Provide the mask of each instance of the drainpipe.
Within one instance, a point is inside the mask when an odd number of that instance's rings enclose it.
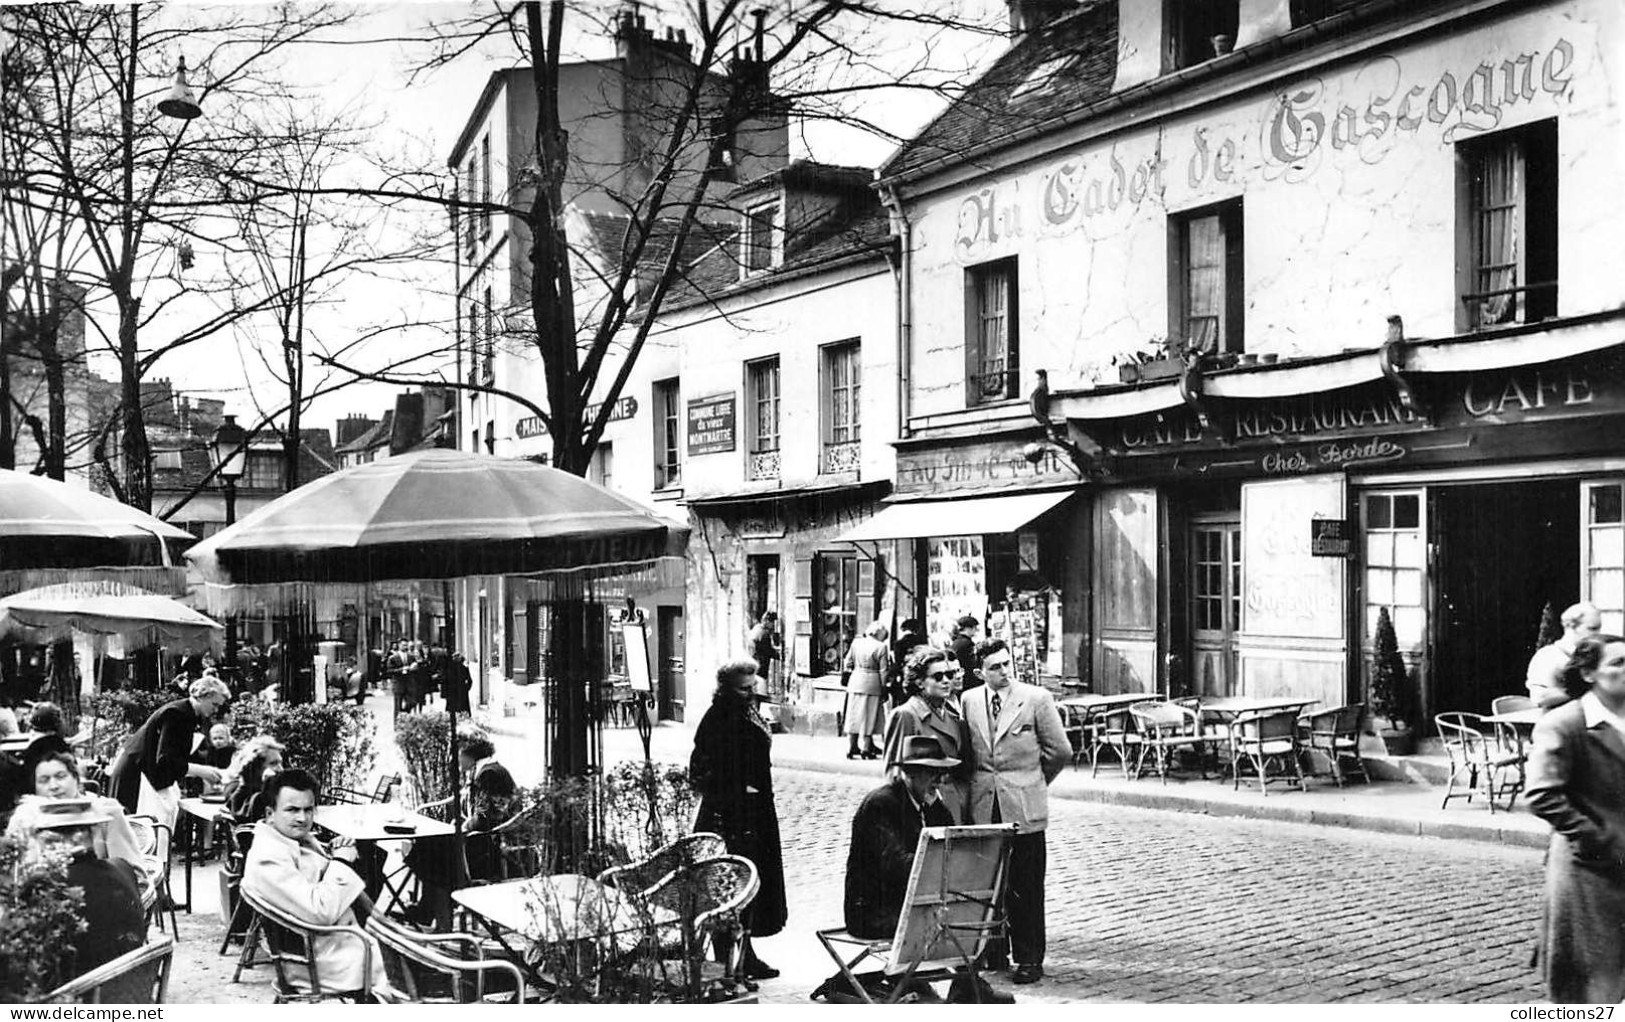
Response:
[[[889,213],[892,234],[899,239],[899,255],[892,268],[897,280],[896,293],[896,309],[898,413],[897,435],[900,440],[909,437],[911,364],[911,226],[903,210],[900,198],[893,186],[879,185],[880,201]]]

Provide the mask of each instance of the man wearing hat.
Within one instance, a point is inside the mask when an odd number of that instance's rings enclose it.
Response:
[[[127,861],[100,859],[95,852],[94,828],[113,819],[108,813],[94,808],[87,799],[41,801],[31,825],[35,843],[43,849],[62,849],[69,854],[66,881],[69,886],[83,888],[82,916],[87,926],[73,940],[72,975],[81,975],[143,945],[147,929],[135,870]],[[131,1001],[137,998],[133,993],[109,1000]]]
[[[960,760],[945,756],[940,740],[930,735],[911,735],[903,738],[898,764],[900,776],[867,794],[855,815],[845,881],[844,920],[847,931],[860,939],[884,940],[894,936],[903,907],[920,835],[924,827],[951,826],[956,821],[940,800],[939,789]],[[954,979],[948,999],[955,1002],[1012,1003],[1013,997],[996,992],[983,981],[963,974]],[[845,979],[839,974],[827,980],[812,995],[815,999],[848,988]]]

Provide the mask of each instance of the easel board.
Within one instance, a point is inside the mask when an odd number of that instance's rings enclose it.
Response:
[[[995,918],[1007,871],[1009,845],[1015,829],[1011,824],[924,828],[917,846],[908,888],[910,899],[901,912],[886,973],[897,975],[907,971],[909,963],[919,961],[920,972],[964,966],[967,955],[976,956],[988,931],[944,929],[951,924],[990,924]]]

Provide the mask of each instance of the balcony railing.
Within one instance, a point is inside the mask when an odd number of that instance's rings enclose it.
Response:
[[[1463,294],[1460,299],[1466,307],[1471,327],[1476,329],[1512,323],[1527,322],[1555,314],[1557,281],[1548,281],[1473,293]],[[1532,313],[1531,305],[1537,307]]]
[[[748,477],[752,480],[771,480],[780,478],[781,472],[781,453],[777,450],[753,452],[749,455],[748,470]]]
[[[821,472],[826,473],[842,473],[858,471],[861,463],[860,450],[860,443],[855,441],[824,444]]]

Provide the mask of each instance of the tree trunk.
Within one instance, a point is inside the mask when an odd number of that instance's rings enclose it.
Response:
[[[119,332],[119,351],[121,398],[120,420],[121,424],[120,449],[123,464],[121,472],[125,503],[139,510],[150,513],[152,509],[150,446],[145,426],[137,348],[137,325],[141,299],[131,297],[121,310]]]

